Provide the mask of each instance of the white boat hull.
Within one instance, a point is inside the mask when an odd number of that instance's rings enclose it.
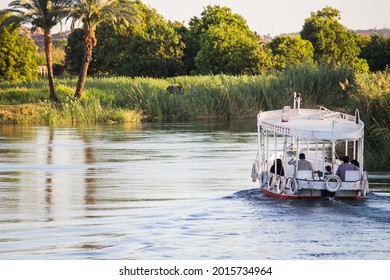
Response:
[[[320,180],[295,179],[291,177],[287,178],[266,172],[262,172],[258,177],[260,184],[260,189],[265,195],[285,199],[316,199],[326,197],[330,197],[344,199],[360,199],[366,196],[369,192],[367,179],[364,177],[361,179],[355,181],[343,182],[340,180],[332,180],[335,179],[333,175]]]

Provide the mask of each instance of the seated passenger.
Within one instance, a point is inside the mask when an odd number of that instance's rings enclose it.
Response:
[[[330,175],[332,174],[331,170],[331,166],[327,165],[326,167],[325,165],[325,173],[323,173],[323,172],[319,170],[312,173],[317,173],[319,178],[321,179],[322,178],[325,176]]]
[[[299,155],[298,166],[298,170],[311,170],[312,172],[313,168],[311,162],[305,159],[305,155],[304,153],[300,153]],[[295,166],[296,162],[297,161],[293,158],[287,163]],[[296,176],[295,172],[295,168],[294,169],[294,177]]]
[[[348,170],[359,170],[359,169],[356,165],[349,163],[349,157],[344,155],[343,160],[344,163],[339,166],[337,170],[336,175],[340,177],[341,181],[345,181],[345,172]]]
[[[276,168],[275,165],[275,161],[270,170],[270,172],[278,175],[284,176],[285,172],[284,174],[284,169],[282,165],[282,161],[281,159],[277,159],[276,162]]]
[[[359,162],[355,159],[353,159],[352,161],[351,159],[351,164],[353,164],[359,168],[360,166]]]
[[[325,168],[325,177],[327,175],[331,175],[332,173],[331,166],[329,165],[328,164]]]

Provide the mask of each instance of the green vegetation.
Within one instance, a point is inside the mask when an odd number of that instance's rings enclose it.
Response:
[[[69,0],[46,0],[32,1],[28,2],[19,0],[15,0],[9,4],[10,8],[0,11],[0,15],[5,15],[5,19],[1,23],[2,26],[10,27],[12,31],[16,29],[22,24],[32,24],[32,32],[40,28],[44,33],[44,45],[46,61],[46,65],[48,70],[48,80],[50,91],[50,99],[55,102],[58,101],[54,86],[54,78],[52,58],[53,41],[52,38],[51,29],[58,24],[67,16],[67,12],[66,8],[69,4]]]
[[[368,40],[368,38],[362,42],[362,51],[360,56],[365,59],[366,59],[370,67],[370,71],[382,71],[389,67],[390,63],[390,38],[384,38],[383,35],[376,34],[372,34]]]
[[[333,63],[337,65],[343,64],[351,66],[356,72],[364,72],[368,70],[368,65],[366,61],[358,57],[360,53],[360,49],[357,42],[358,35],[354,32],[350,31],[339,22],[341,18],[338,10],[330,7],[326,7],[320,11],[312,12],[311,17],[306,19],[302,30],[300,34],[302,38],[310,41],[314,48],[314,57],[316,61],[323,63]]]
[[[278,70],[284,70],[288,66],[295,65],[299,65],[305,63],[314,63],[314,49],[312,45],[309,41],[301,39],[299,36],[294,37],[290,36],[279,36],[266,45],[271,49],[273,57],[273,67]]]
[[[130,78],[126,77],[94,78],[87,85],[85,95],[80,101],[99,100],[100,106],[140,111],[147,120],[172,121],[190,120],[210,118],[217,119],[229,119],[246,117],[255,115],[259,109],[265,110],[279,108],[289,102],[294,91],[300,92],[305,96],[304,100],[305,106],[313,107],[319,104],[335,107],[341,107],[345,104],[346,96],[339,86],[339,81],[354,80],[353,72],[347,68],[326,66],[317,67],[307,64],[288,68],[283,72],[278,72],[265,76],[257,75],[253,76],[249,75],[232,76],[228,75],[192,76],[183,76],[163,79],[149,78]],[[0,86],[0,103],[5,104],[38,103],[46,100],[45,89],[41,79],[38,83],[5,83]],[[75,84],[75,79],[59,79],[56,85],[61,101],[67,101]],[[183,94],[168,94],[165,89],[171,85],[179,85],[183,90]]]
[[[196,54],[193,58],[195,66],[194,71],[203,74],[207,74],[211,73],[216,74],[222,73],[235,74],[258,74],[262,72],[262,50],[255,33],[250,30],[244,18],[237,14],[233,14],[230,8],[215,6],[208,6],[202,13],[200,18],[194,17],[189,24],[191,28],[188,31],[194,43],[192,52]]]
[[[68,10],[67,19],[71,19],[71,25],[73,30],[77,22],[78,23],[82,23],[84,32],[83,41],[84,46],[83,53],[75,94],[75,98],[81,98],[86,81],[89,65],[92,60],[93,50],[97,43],[97,39],[95,35],[96,28],[99,24],[108,22],[114,25],[119,23],[127,25],[133,20],[134,11],[132,5],[128,2],[113,0],[77,0],[72,3],[68,4],[69,9]]]
[[[31,81],[36,80],[38,76],[37,69],[37,48],[32,40],[24,36],[19,36],[20,30],[13,30],[10,28],[0,29],[0,81]],[[7,16],[0,14],[0,25]]]
[[[367,164],[367,168],[374,170],[390,170],[390,166],[386,163],[390,156],[390,150],[387,148],[390,147],[390,71],[367,74],[361,74],[357,75],[356,86],[350,99],[351,102],[349,106],[351,108],[358,108],[366,127],[365,141],[367,154],[366,158]]]
[[[283,70],[288,66],[305,63],[345,65],[353,68],[355,72],[365,72],[369,69],[375,71],[383,71],[390,60],[389,40],[376,35],[369,38],[361,36],[343,26],[340,22],[341,16],[338,10],[330,7],[314,12],[305,21],[299,36],[280,36],[268,41],[249,29],[246,21],[241,15],[233,13],[230,8],[217,6],[207,6],[199,17],[194,16],[186,27],[182,23],[166,21],[157,11],[137,0],[40,0],[23,7],[20,1],[13,1],[11,8],[0,11],[1,14],[9,16],[4,25],[31,22],[34,28],[45,31],[45,58],[39,57],[40,63],[44,58],[47,62],[51,99],[56,100],[53,82],[53,71],[59,74],[63,73],[65,68],[71,73],[80,73],[75,95],[80,98],[87,74],[104,75],[162,77],[171,77],[185,75],[231,74],[235,75],[248,74],[267,74],[276,70]],[[66,45],[66,57],[63,50],[58,47],[53,50],[50,29],[64,17],[83,24],[83,29],[73,30]],[[52,60],[55,64],[64,63],[63,67],[58,65],[53,69]],[[12,72],[19,72],[17,67]]]

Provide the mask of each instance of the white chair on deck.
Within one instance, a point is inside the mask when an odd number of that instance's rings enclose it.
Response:
[[[297,179],[306,179],[311,180],[313,179],[313,175],[311,170],[298,170],[297,177]]]
[[[353,182],[361,180],[361,178],[360,171],[358,170],[346,170],[345,173],[345,181],[348,182]]]

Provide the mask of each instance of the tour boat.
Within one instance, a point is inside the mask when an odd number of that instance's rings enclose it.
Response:
[[[367,196],[369,189],[367,174],[364,170],[363,148],[364,144],[364,124],[360,119],[359,111],[355,110],[355,115],[332,111],[321,106],[319,109],[300,109],[301,97],[299,93],[294,93],[293,108],[286,106],[279,110],[265,111],[260,111],[257,116],[258,144],[258,152],[252,168],[252,182],[258,181],[262,192],[266,195],[286,199],[299,199],[328,197],[344,199],[359,199]],[[346,156],[357,161],[359,168],[346,168],[355,170],[347,170],[342,176],[336,171],[342,163],[341,159]],[[306,161],[310,162],[311,168],[304,168],[300,165],[298,155],[304,155]]]

